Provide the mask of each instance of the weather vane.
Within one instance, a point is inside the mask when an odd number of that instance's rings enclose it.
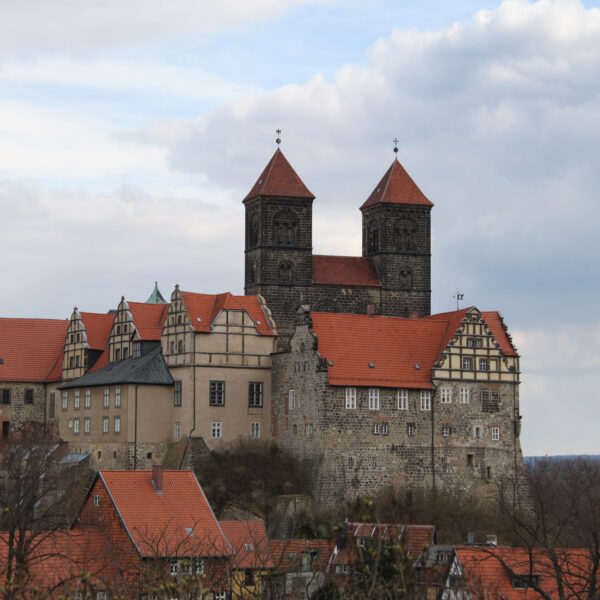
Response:
[[[458,290],[457,289],[456,295],[452,297],[455,298],[457,303],[457,310],[459,310],[459,302],[463,300],[464,298],[464,293],[463,293]]]
[[[396,155],[398,152],[398,144],[399,140],[396,138],[395,137],[393,141],[394,143],[394,148],[393,150]]]
[[[281,142],[280,135],[282,130],[280,129],[276,129],[277,137],[276,142],[278,146],[279,146]]]

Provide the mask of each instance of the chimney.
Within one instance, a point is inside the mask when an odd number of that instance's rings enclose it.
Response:
[[[374,317],[375,315],[376,309],[375,305],[371,304],[370,303],[367,307],[367,315],[370,317]]]
[[[467,544],[469,545],[473,545],[475,542],[475,537],[474,532],[467,532]]]
[[[158,493],[163,493],[163,469],[162,465],[154,464],[152,468],[152,481],[155,488]]]
[[[409,316],[409,318],[415,320],[419,318],[418,313],[416,312],[411,312]]]

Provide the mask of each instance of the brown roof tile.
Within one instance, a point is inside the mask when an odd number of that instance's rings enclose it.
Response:
[[[233,548],[235,555],[233,566],[236,569],[242,569],[246,568],[255,569],[273,569],[274,563],[270,549],[266,531],[262,520],[253,520],[243,521],[225,520],[220,522],[222,528],[226,536]]]

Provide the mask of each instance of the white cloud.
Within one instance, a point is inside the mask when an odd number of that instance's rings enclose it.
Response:
[[[53,52],[90,53],[105,49],[167,39],[176,36],[198,36],[242,25],[274,19],[295,5],[319,1],[315,0],[221,0],[215,2],[192,0],[156,0],[149,2],[142,0],[105,0],[101,2],[82,0],[75,2],[68,0],[4,0],[0,5],[0,56],[28,56]]]

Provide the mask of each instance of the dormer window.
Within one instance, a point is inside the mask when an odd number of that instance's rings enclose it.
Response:
[[[511,577],[511,581],[513,589],[527,589],[535,587],[539,587],[540,583],[540,575],[516,575]]]

